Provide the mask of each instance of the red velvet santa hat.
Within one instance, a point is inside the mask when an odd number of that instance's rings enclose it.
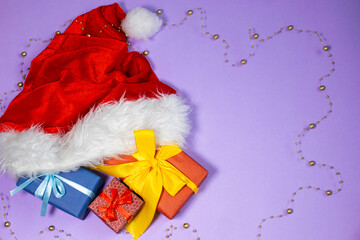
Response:
[[[126,15],[116,3],[108,6],[102,6],[76,18],[65,32],[56,36],[45,50],[32,61],[30,71],[25,82],[23,90],[10,104],[0,120],[0,165],[2,170],[7,171],[16,176],[35,176],[39,174],[75,170],[79,167],[102,163],[104,158],[125,154],[133,154],[136,150],[133,131],[140,129],[154,129],[157,144],[172,144],[183,145],[184,139],[189,131],[188,116],[189,108],[172,88],[159,81],[153,72],[146,58],[137,52],[127,52],[126,35],[139,39],[146,39],[159,30],[162,22],[154,13],[138,7]]]

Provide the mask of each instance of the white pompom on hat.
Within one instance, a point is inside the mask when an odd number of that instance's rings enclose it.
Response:
[[[162,23],[162,19],[154,13],[142,7],[138,7],[128,12],[126,16],[123,20],[121,24],[122,29],[125,33],[128,36],[135,39],[143,39],[147,40],[154,35],[160,30]]]

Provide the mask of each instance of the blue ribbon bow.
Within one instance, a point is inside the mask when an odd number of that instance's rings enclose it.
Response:
[[[46,176],[45,178],[35,191],[35,196],[42,200],[41,217],[46,215],[47,206],[52,192],[53,192],[56,198],[61,198],[65,195],[66,191],[65,187],[63,183],[64,182],[70,186],[86,195],[92,199],[95,199],[95,194],[90,190],[74,182],[60,176],[56,174],[43,174],[39,176],[31,178],[26,181],[16,188],[10,191],[10,195],[12,196],[17,193],[39,177]]]

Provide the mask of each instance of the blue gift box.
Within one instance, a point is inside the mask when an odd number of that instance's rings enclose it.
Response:
[[[51,194],[49,200],[49,204],[50,204],[78,218],[83,220],[87,215],[89,211],[88,208],[89,204],[94,200],[87,195],[71,186],[66,181],[62,181],[65,190],[65,194],[61,198],[57,198],[53,192]],[[69,172],[56,174],[67,180],[78,184],[87,189],[91,191],[97,196],[103,186],[104,182],[99,176],[81,167],[78,171]],[[40,176],[25,187],[24,190],[34,195],[39,186],[44,180],[46,176]],[[22,178],[17,181],[17,187],[25,182],[30,178]]]

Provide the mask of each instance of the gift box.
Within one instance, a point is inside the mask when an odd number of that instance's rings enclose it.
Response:
[[[94,169],[115,177],[122,178],[127,185],[135,192],[140,195],[145,202],[143,209],[138,215],[126,228],[136,239],[143,234],[151,223],[154,216],[159,205],[160,199],[164,202],[160,204],[160,211],[164,213],[167,217],[172,218],[179,212],[181,208],[193,193],[198,192],[198,187],[205,178],[208,172],[186,154],[176,145],[164,145],[156,146],[155,135],[154,130],[146,129],[141,130],[135,130],[134,134],[137,151],[130,156],[113,159],[105,160],[103,165],[97,165]]]
[[[92,211],[108,225],[112,229],[116,232],[120,232],[124,227],[140,210],[144,204],[143,200],[133,192],[130,191],[127,186],[118,179],[114,178],[105,188],[95,200],[90,204],[89,209]]]
[[[17,183],[17,186],[25,185],[24,190],[34,195],[37,195],[41,187],[40,185],[52,177],[57,185],[53,186],[46,184],[43,189],[47,191],[49,189],[60,188],[60,192],[64,195],[58,198],[56,193],[52,192],[48,200],[48,203],[71,215],[83,220],[89,212],[88,207],[103,185],[103,180],[97,175],[81,167],[78,171],[64,172],[57,174],[44,174],[32,180],[28,178],[20,178]],[[19,187],[18,189],[14,189],[12,195],[19,191]],[[31,181],[27,186],[25,183]],[[45,206],[45,214],[46,212],[46,204]],[[62,183],[62,186],[58,185]],[[44,198],[46,193],[45,191]]]
[[[186,176],[194,183],[199,187],[206,177],[207,177],[208,171],[183,151],[176,155],[171,157],[166,160],[179,170]],[[178,214],[181,209],[189,199],[194,193],[188,186],[184,186],[175,196],[171,196],[165,189],[162,193],[160,199],[158,203],[157,209],[160,213],[164,214],[167,218],[172,219]],[[128,156],[122,156],[121,159],[113,159],[105,160],[103,164],[110,165],[115,165],[127,163],[131,162],[135,162],[138,160],[130,155]]]

